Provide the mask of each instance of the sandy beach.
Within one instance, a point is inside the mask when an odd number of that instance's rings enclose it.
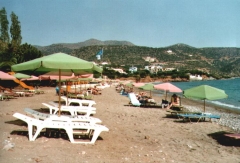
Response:
[[[217,122],[184,122],[180,119],[166,117],[166,110],[159,108],[149,108],[126,106],[129,102],[128,98],[117,93],[114,87],[106,88],[102,90],[102,95],[94,95],[93,98],[96,102],[97,113],[93,116],[102,120],[102,124],[109,128],[109,132],[102,132],[94,145],[71,144],[66,136],[48,138],[43,133],[34,141],[29,141],[27,134],[27,126],[22,121],[18,120],[11,115],[16,112],[26,114],[23,108],[29,108],[41,111],[41,108],[46,108],[40,103],[59,100],[53,87],[42,87],[45,93],[31,97],[20,97],[6,101],[0,101],[0,112],[1,120],[0,127],[1,133],[0,137],[2,149],[0,153],[0,162],[3,163],[66,163],[104,163],[135,162],[139,163],[154,162],[158,163],[162,162],[173,163],[200,163],[204,162],[209,163],[240,163],[240,141],[224,137],[224,133],[229,133],[234,132],[231,128],[221,125]],[[202,108],[202,103],[197,102],[185,99],[182,99],[182,105],[187,107]],[[6,141],[15,145],[12,149],[5,150]],[[160,102],[162,97],[154,96],[155,101]],[[215,109],[212,105],[206,109]]]

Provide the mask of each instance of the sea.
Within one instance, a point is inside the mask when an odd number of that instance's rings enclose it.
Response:
[[[172,82],[170,83],[178,87],[184,91],[185,90],[196,86],[203,85],[207,85],[221,89],[225,91],[225,92],[228,96],[228,98],[217,100],[212,101],[208,101],[206,100],[207,103],[211,103],[215,105],[222,106],[220,107],[230,111],[236,111],[240,113],[240,78],[234,78],[230,79],[214,80],[193,81],[185,82]],[[158,83],[153,83],[156,84],[160,84]]]

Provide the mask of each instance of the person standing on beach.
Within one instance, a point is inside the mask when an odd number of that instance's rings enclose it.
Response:
[[[59,95],[59,87],[57,85],[55,89],[56,91],[56,95]]]

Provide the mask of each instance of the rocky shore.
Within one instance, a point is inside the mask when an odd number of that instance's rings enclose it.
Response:
[[[240,133],[240,114],[237,112],[232,111],[227,109],[222,108],[213,104],[208,104],[206,107],[206,112],[221,116],[220,120],[212,120],[214,121],[220,125],[229,127],[230,128],[235,131],[235,132]],[[197,112],[202,111],[203,106],[201,107],[199,107],[200,104],[199,100],[198,102],[195,102],[195,103],[199,103],[199,105],[195,106],[191,105],[184,105],[185,108],[190,111]],[[192,103],[194,103],[194,102],[193,100]]]

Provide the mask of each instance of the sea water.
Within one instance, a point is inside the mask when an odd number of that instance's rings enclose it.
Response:
[[[239,111],[240,113],[240,78],[236,78],[232,79],[216,80],[207,80],[199,81],[181,82],[174,82],[170,83],[178,87],[184,91],[184,90],[201,85],[207,85],[221,89],[225,91],[225,92],[228,96],[228,98],[211,101],[207,101],[206,99],[206,102],[212,103],[223,107],[230,110]],[[156,84],[160,84],[158,83],[153,83]]]

